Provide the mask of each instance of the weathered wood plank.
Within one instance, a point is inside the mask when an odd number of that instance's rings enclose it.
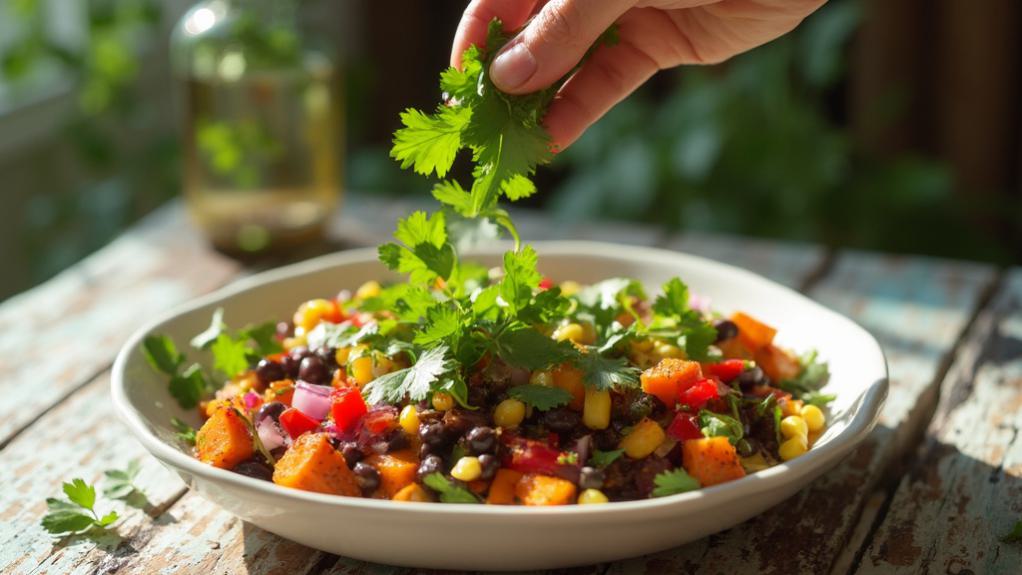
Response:
[[[105,373],[36,421],[2,450],[3,464],[0,469],[0,537],[0,573],[29,573],[44,565],[50,573],[70,573],[81,567],[88,557],[104,554],[123,544],[114,538],[102,538],[98,547],[89,541],[77,540],[66,546],[67,541],[57,541],[43,530],[39,523],[46,511],[45,498],[61,496],[61,483],[77,477],[102,486],[103,470],[125,468],[130,461],[138,459],[143,465],[136,483],[147,495],[149,502],[148,512],[155,513],[179,497],[186,490],[179,478],[156,461],[132,438],[114,414],[109,398],[109,376]],[[101,511],[116,509],[123,516],[116,529],[128,539],[151,521],[147,513],[105,499],[96,506]]]
[[[936,260],[889,257],[856,252],[840,255],[830,273],[808,291],[810,296],[859,322],[878,338],[887,353],[892,387],[877,429],[852,456],[791,499],[760,516],[730,530],[671,551],[611,566],[609,573],[662,572],[721,573],[827,573],[854,530],[873,486],[906,452],[907,443],[926,422],[935,384],[941,375],[943,360],[968,322],[983,291],[995,274],[989,266]]]
[[[875,536],[857,569],[861,573],[1018,573],[1022,566],[1022,545],[1000,541],[1022,517],[1022,327],[1022,271],[1014,271],[987,311],[978,318],[942,385],[939,404],[915,463],[902,479]]]
[[[173,205],[158,211],[127,234],[45,284],[0,304],[0,369],[5,375],[0,381],[0,394],[7,399],[0,405],[0,445],[69,393],[109,366],[125,338],[142,323],[171,306],[221,285],[238,272],[239,266],[234,262],[210,250],[199,236],[188,229],[180,206]]]

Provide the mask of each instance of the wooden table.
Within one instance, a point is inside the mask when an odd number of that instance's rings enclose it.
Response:
[[[526,212],[519,219],[524,238],[595,238],[682,250],[748,268],[788,285],[861,323],[880,340],[890,360],[891,390],[877,429],[851,457],[794,497],[761,516],[717,535],[657,555],[573,570],[582,573],[871,573],[875,572],[1022,573],[1022,544],[999,541],[1022,516],[1022,274],[976,263],[885,255],[726,237],[665,233],[659,230],[621,225],[566,226]],[[149,457],[114,415],[108,392],[110,364],[123,341],[147,318],[253,270],[210,250],[185,219],[181,205],[170,204],[91,257],[47,283],[0,304],[0,556],[0,573],[269,573],[320,574],[413,572],[329,555],[280,538],[238,520],[188,490],[176,475]],[[136,458],[143,463],[139,481],[151,504],[143,510],[127,508],[116,530],[122,538],[53,540],[39,525],[47,497],[59,494],[61,482],[76,477],[99,482],[105,469],[121,468]],[[389,235],[396,217],[409,209],[405,202],[350,200],[331,228],[332,248],[376,243]]]

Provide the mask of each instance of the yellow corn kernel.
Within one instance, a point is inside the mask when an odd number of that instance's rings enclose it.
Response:
[[[399,424],[404,431],[408,434],[414,436],[418,435],[420,420],[416,408],[412,405],[406,405],[401,411],[399,415]]]
[[[630,345],[632,351],[639,353],[647,353],[653,350],[654,346],[654,341],[650,339],[641,339],[632,341]]]
[[[644,458],[653,453],[664,440],[665,436],[664,430],[655,421],[648,419],[644,419],[634,426],[629,434],[624,437],[619,443],[619,447],[624,449],[626,455],[634,459],[639,459]]]
[[[553,377],[550,371],[544,370],[542,371],[535,371],[530,376],[529,383],[535,385],[549,387],[553,385]]]
[[[782,419],[780,425],[780,430],[783,437],[787,438],[800,437],[804,440],[808,437],[808,427],[806,422],[801,416],[795,415],[791,415]]]
[[[807,425],[809,432],[818,432],[824,429],[826,423],[825,416],[821,409],[814,405],[804,405],[801,411],[801,415]]]
[[[591,388],[586,388],[583,410],[583,422],[589,429],[605,429],[610,425],[611,409],[611,399],[610,392],[606,390],[599,391]]]
[[[433,408],[438,411],[450,411],[454,406],[455,402],[453,396],[448,393],[442,391],[438,391],[433,394],[431,401]]]
[[[608,503],[609,500],[603,492],[597,489],[585,489],[579,496],[577,502],[579,504],[599,504]]]
[[[304,302],[300,305],[293,316],[293,320],[296,335],[308,333],[321,322],[324,316],[334,313],[335,307],[333,303],[325,299],[315,299]]]
[[[477,457],[471,456],[462,456],[456,463],[450,472],[452,477],[459,480],[468,482],[478,479],[482,473],[481,465]]]
[[[579,323],[568,323],[558,327],[552,334],[552,338],[558,341],[563,341],[580,342],[584,336],[584,329]]]
[[[805,453],[808,449],[807,441],[804,436],[796,436],[788,439],[781,443],[779,450],[779,455],[784,462],[795,458]]]
[[[306,337],[303,332],[301,335],[296,333],[296,336],[294,337],[285,338],[282,344],[286,352],[294,348],[304,346],[306,345],[307,341]]]
[[[373,362],[371,356],[366,355],[357,358],[350,362],[349,367],[350,372],[356,383],[360,387],[366,385],[374,379],[373,374]]]
[[[561,294],[565,296],[571,296],[577,294],[581,289],[581,285],[574,281],[564,281],[560,284]]]
[[[361,285],[357,290],[355,295],[356,299],[365,299],[379,296],[382,288],[378,282],[374,280],[370,280]]]
[[[666,358],[670,358],[685,359],[686,357],[684,352],[677,346],[664,342],[655,344],[655,352],[661,359]]]
[[[497,405],[494,411],[493,418],[495,424],[500,427],[509,428],[517,427],[525,417],[525,404],[519,400],[513,399],[506,399]]]
[[[343,366],[347,365],[348,362],[351,355],[352,349],[351,347],[344,347],[338,348],[335,352],[335,359],[338,365]]]

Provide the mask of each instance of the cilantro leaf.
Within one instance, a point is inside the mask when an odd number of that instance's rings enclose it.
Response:
[[[441,375],[454,369],[456,363],[446,358],[449,348],[444,344],[423,353],[412,366],[386,374],[372,381],[363,388],[363,394],[370,405],[381,403],[397,403],[407,396],[413,401],[419,401],[426,398]]]
[[[576,364],[583,372],[583,380],[585,384],[597,390],[606,390],[638,387],[640,370],[630,365],[625,358],[609,358],[602,355],[594,348],[590,348],[588,353],[580,353],[576,360]]]
[[[437,277],[448,279],[456,263],[456,256],[452,245],[447,242],[446,222],[443,212],[437,212],[428,217],[425,212],[418,211],[399,221],[394,235],[403,245],[391,243],[382,245],[378,249],[380,260],[391,269],[409,275],[412,283],[427,284]]]
[[[62,489],[69,501],[83,508],[91,510],[95,504],[96,492],[94,487],[86,483],[80,478],[75,478],[70,482],[66,482],[62,484]]]
[[[261,357],[269,355],[283,351],[283,347],[276,338],[276,324],[273,322],[265,322],[263,323],[249,326],[239,332],[238,337],[245,340],[250,340],[256,344],[255,354]]]
[[[155,370],[168,375],[174,375],[179,367],[185,360],[184,356],[178,351],[172,339],[165,335],[150,335],[145,338],[142,345],[143,354],[148,362]]]
[[[503,261],[504,276],[499,285],[499,293],[501,297],[507,304],[513,315],[530,303],[534,292],[542,278],[537,270],[538,256],[532,247],[527,245],[517,252],[510,251],[505,253]]]
[[[207,349],[219,336],[227,330],[227,326],[223,320],[224,309],[220,306],[213,313],[210,325],[207,329],[193,337],[189,344],[196,349]]]
[[[478,497],[468,490],[455,484],[439,472],[435,472],[427,476],[423,480],[424,484],[438,493],[441,501],[445,503],[479,503]]]
[[[182,373],[175,375],[171,378],[169,385],[169,391],[171,395],[183,409],[190,409],[196,407],[208,388],[209,384],[199,364],[193,364]],[[244,370],[249,367],[246,359]]]
[[[118,514],[112,511],[102,517],[98,516],[94,509],[96,494],[95,488],[80,478],[76,478],[69,482],[63,483],[62,488],[67,500],[48,498],[46,501],[49,512],[41,519],[41,526],[51,534],[59,536],[81,533],[88,531],[94,528],[105,528],[118,519]]]
[[[138,460],[132,460],[124,470],[108,470],[104,472],[107,481],[103,491],[104,496],[116,499],[126,499],[136,493],[141,494],[141,490],[133,483],[141,468],[140,464]]]
[[[654,477],[654,481],[655,487],[652,492],[653,497],[662,497],[687,492],[701,488],[699,481],[689,475],[684,469],[680,467],[676,469],[662,472]]]
[[[572,399],[572,394],[562,388],[546,386],[534,384],[526,384],[512,387],[508,390],[508,395],[525,403],[540,411],[546,411],[555,407],[569,403]]]
[[[686,354],[690,359],[703,362],[713,359],[710,355],[710,346],[716,341],[717,331],[711,324],[705,321],[695,312],[689,312],[683,320],[681,337],[680,342],[685,350]]]
[[[533,370],[542,369],[574,358],[577,354],[575,348],[568,342],[558,342],[529,327],[522,327],[514,329],[509,329],[500,334],[492,343],[495,352],[509,365]]]
[[[210,348],[214,358],[214,368],[220,371],[229,378],[248,370],[250,366],[250,351],[245,339],[236,339],[225,333],[221,333],[212,344]]]
[[[713,412],[704,409],[699,411],[699,419],[702,433],[706,437],[716,437],[721,436],[726,437],[733,446],[744,437],[744,426],[740,421],[730,416]]]
[[[817,350],[811,350],[800,357],[801,371],[796,378],[779,382],[778,387],[783,390],[792,393],[795,398],[800,399],[805,394],[820,390],[829,380],[829,369],[827,363],[819,361]]]
[[[470,194],[462,188],[458,182],[451,180],[437,183],[432,190],[433,197],[459,214],[466,217],[471,217],[472,213],[472,199]]]
[[[435,172],[438,177],[444,177],[451,167],[458,151],[462,146],[462,134],[472,115],[471,109],[454,106],[441,106],[434,115],[428,115],[414,109],[409,109],[399,115],[404,126],[395,133],[394,144],[390,153],[391,157],[401,162],[401,168],[406,169],[411,166],[415,172],[424,175],[429,175]]]
[[[663,293],[657,297],[652,307],[656,313],[667,316],[675,315],[680,316],[689,311],[689,292],[688,287],[676,276],[663,285],[662,289]]]
[[[606,467],[615,461],[624,453],[624,449],[616,449],[618,450],[607,451],[593,450],[593,452],[589,459],[589,464],[598,467]]]
[[[834,394],[825,394],[818,391],[812,391],[802,394],[801,398],[806,404],[813,405],[822,408],[826,407],[838,397]]]
[[[413,342],[419,345],[430,345],[442,341],[458,332],[461,326],[461,317],[458,312],[447,305],[440,304],[430,308],[427,314],[426,327],[415,335]]]
[[[42,518],[41,523],[44,529],[54,535],[62,535],[82,532],[94,526],[95,519],[87,514],[79,511],[65,510],[55,510],[48,513]]]
[[[176,430],[176,435],[178,439],[190,445],[195,445],[196,439],[196,434],[197,430],[181,420],[175,417],[170,420],[172,425]]]
[[[362,342],[379,331],[379,324],[375,322],[368,322],[359,328],[349,324],[334,324],[327,322],[321,322],[307,334],[307,343],[310,349],[318,349],[322,347],[339,348],[350,347]]]

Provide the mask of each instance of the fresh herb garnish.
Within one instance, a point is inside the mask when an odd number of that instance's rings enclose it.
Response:
[[[442,503],[479,503],[479,499],[476,495],[464,488],[448,480],[443,474],[437,472],[426,476],[423,480],[424,484],[438,493]]]
[[[812,391],[802,395],[801,399],[804,403],[816,406],[822,408],[826,407],[838,397],[834,394],[827,394],[816,391]]]
[[[148,362],[154,370],[169,375],[175,375],[179,367],[185,360],[184,356],[178,351],[172,339],[165,335],[150,335],[145,338],[142,345],[143,354]]]
[[[209,383],[199,364],[192,364],[182,373],[173,375],[169,384],[169,392],[183,409],[190,409],[196,407],[209,388]]]
[[[804,395],[819,391],[829,380],[829,369],[827,364],[819,360],[817,350],[810,350],[799,359],[803,369],[796,378],[779,382],[778,387],[783,390],[791,393],[797,399],[804,399]]]
[[[736,444],[744,435],[744,430],[742,422],[740,420],[727,415],[713,412],[704,409],[699,411],[699,419],[703,435],[707,437],[717,437],[721,436],[726,437],[732,445]]]
[[[53,535],[61,536],[82,533],[95,529],[105,529],[120,517],[114,510],[102,516],[95,511],[96,491],[94,487],[86,483],[80,478],[76,478],[69,482],[65,482],[62,486],[66,499],[48,498],[46,501],[49,511],[41,520],[42,526]]]
[[[567,391],[561,388],[532,384],[526,384],[513,387],[508,390],[508,395],[525,403],[540,411],[546,411],[559,406],[569,403],[573,396]]]
[[[423,353],[412,367],[402,369],[383,375],[369,383],[362,391],[370,405],[383,402],[396,403],[407,397],[414,401],[426,399],[434,388],[434,384],[439,381],[442,375],[450,373],[456,365],[448,356],[448,347],[440,346]]]
[[[117,469],[104,471],[107,482],[102,493],[107,497],[115,499],[124,499],[141,490],[133,483],[141,468],[139,460],[132,460],[123,471]]]
[[[692,477],[682,468],[662,472],[654,477],[654,482],[655,486],[651,493],[655,497],[660,497],[667,496],[699,489],[700,485],[699,481]]]
[[[607,451],[593,450],[593,452],[589,459],[589,464],[596,467],[607,467],[616,460],[624,453],[624,449],[616,449],[618,450]]]
[[[175,417],[170,420],[172,425],[176,430],[176,437],[180,440],[190,445],[195,445],[196,439],[196,434],[197,430],[181,420]]]

